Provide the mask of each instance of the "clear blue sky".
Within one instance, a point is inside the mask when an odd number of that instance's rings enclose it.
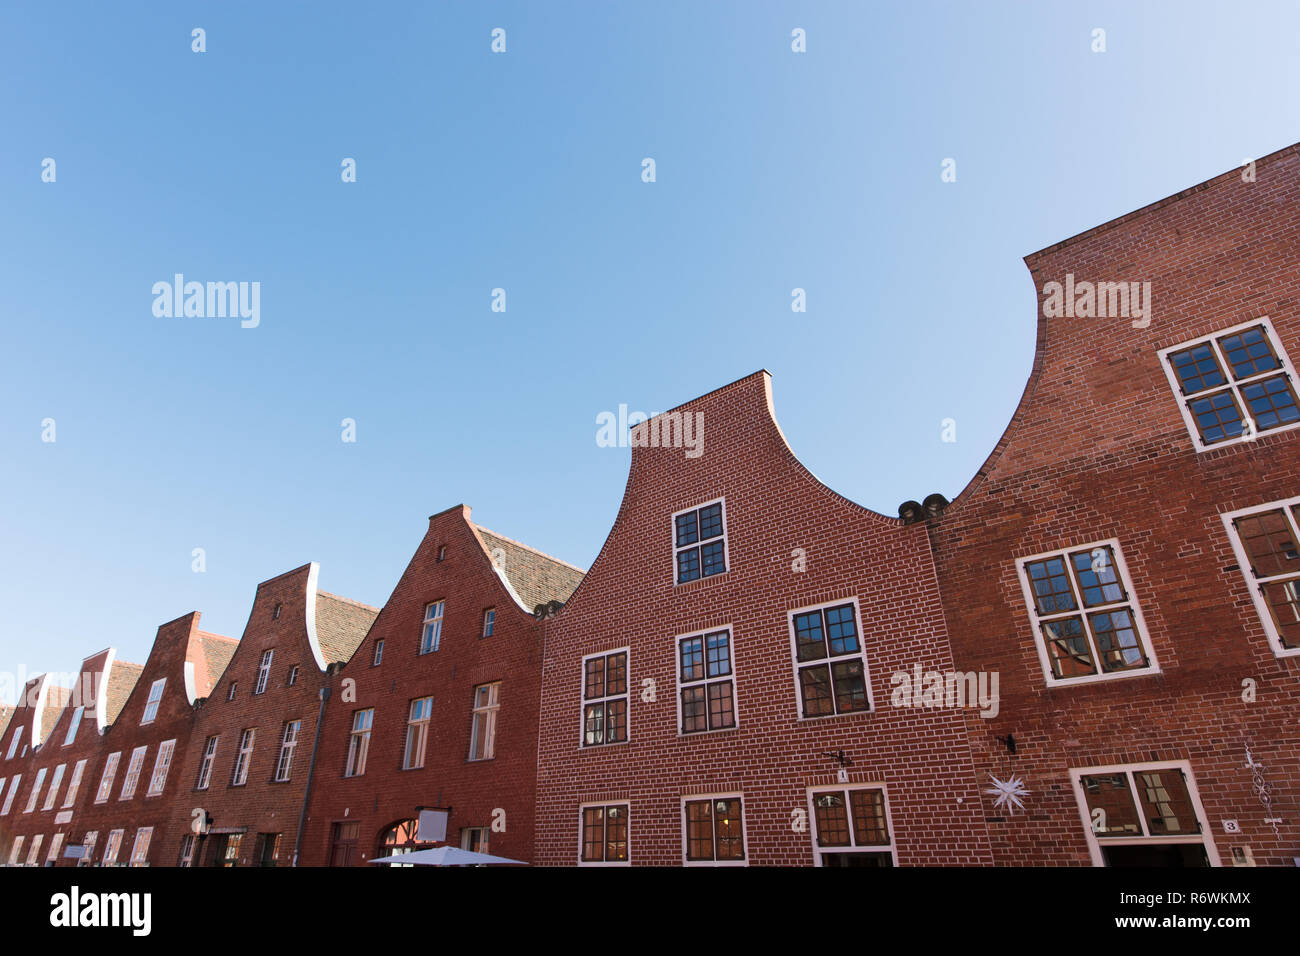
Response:
[[[324,589],[377,605],[385,602],[433,513],[464,500],[485,526],[587,567],[617,514],[630,450],[596,446],[596,415],[619,406],[659,412],[765,366],[773,373],[777,414],[796,453],[830,487],[882,513],[936,490],[954,497],[992,449],[1020,397],[1034,353],[1035,295],[1022,256],[1300,139],[1300,6],[1293,3],[656,3],[5,3],[0,16],[0,670],[74,670],[84,656],[111,643],[125,660],[144,661],[158,625],[197,608],[207,629],[239,636],[258,582],[315,559]],[[261,282],[261,326],[242,330],[235,319],[155,318],[151,286],[179,272],[194,280]],[[792,288],[807,289],[807,314],[790,312]],[[792,28],[807,30],[807,54],[790,52]],[[357,183],[340,182],[342,158],[357,159]],[[940,421],[956,418],[958,442],[941,443]],[[507,53],[490,52],[492,28],[507,30]],[[1090,52],[1092,28],[1106,29],[1107,53]],[[191,28],[206,29],[207,53],[191,52]],[[642,158],[657,160],[657,183],[641,182]],[[357,443],[341,442],[341,419],[356,419]],[[957,159],[957,182],[940,182],[944,158]],[[506,289],[507,312],[489,310],[494,287]],[[206,549],[207,573],[190,571],[195,547]],[[42,443],[42,419],[56,419],[56,442]],[[44,158],[56,160],[57,182],[40,181]]]

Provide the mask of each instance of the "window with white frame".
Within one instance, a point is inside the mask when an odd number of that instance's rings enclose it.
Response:
[[[27,866],[34,866],[38,865],[39,861],[40,850],[43,843],[44,834],[36,834],[32,839],[26,861]]]
[[[254,695],[259,695],[265,692],[268,683],[273,657],[273,649],[267,649],[263,654],[260,661],[254,691]]]
[[[433,697],[430,696],[412,700],[410,704],[403,763],[403,769],[412,769],[423,768],[425,761],[425,753],[430,722]]]
[[[10,813],[20,782],[22,778],[22,774],[15,774],[11,780],[9,788],[2,807],[0,807],[0,816],[7,815]]]
[[[11,865],[17,865],[21,857],[20,856],[25,837],[21,834],[14,837],[10,852],[8,863]]]
[[[196,790],[205,790],[209,788],[218,743],[220,735],[215,735],[207,738],[206,744],[201,762]]]
[[[801,719],[871,711],[872,707],[868,671],[856,599],[789,611],[788,618],[796,677],[797,692]]]
[[[374,713],[373,708],[355,711],[350,736],[345,777],[363,776],[366,766]]]
[[[107,866],[116,865],[124,833],[124,829],[115,829],[110,831],[105,846],[102,859],[102,865]]]
[[[81,759],[75,764],[72,776],[68,786],[62,806],[62,808],[69,808],[73,806],[75,802],[82,779],[87,761],[86,759]]]
[[[1112,540],[1020,559],[1016,562],[1045,677],[1050,684],[1079,683],[1119,676],[1151,673],[1158,669],[1118,542]]]
[[[130,867],[140,867],[148,865],[148,851],[150,846],[153,827],[141,827],[137,831],[131,853],[130,860]]]
[[[173,756],[176,740],[172,739],[162,742],[157,753],[147,792],[148,796],[156,796],[163,792]]]
[[[196,841],[195,835],[191,833],[185,834],[182,838],[179,862],[179,867],[193,867]]]
[[[1163,350],[1159,353],[1172,389],[1180,396],[1179,406],[1197,451],[1249,440],[1263,433],[1296,427],[1300,422],[1300,408],[1297,404],[1295,372],[1267,319],[1260,319]]]
[[[59,791],[66,769],[66,764],[59,764],[54,771],[42,810],[51,810],[55,806]]]
[[[483,627],[481,636],[484,638],[492,636],[494,628],[495,618],[495,608],[489,608],[484,611],[483,622]]]
[[[1070,775],[1095,865],[1188,866],[1218,865],[1217,850],[1209,837],[1204,814],[1187,761],[1171,761],[1070,770]]]
[[[444,613],[444,601],[436,601],[427,605],[424,619],[419,653],[424,654],[437,651],[439,647]]]
[[[891,867],[895,864],[884,789],[876,786],[837,786],[809,789],[813,830],[814,861],[816,866],[860,866]]]
[[[377,666],[381,664],[383,659],[384,645],[384,639],[380,639],[375,642],[374,654],[372,661],[372,666]]]
[[[286,686],[292,686],[296,685],[299,673],[299,665],[292,665],[289,670],[286,680]]]
[[[724,500],[718,500],[674,514],[673,519],[675,583],[680,584],[725,572],[728,568]]]
[[[18,747],[19,741],[24,730],[24,726],[18,726],[14,730],[6,756],[6,760],[12,760]]]
[[[47,774],[47,768],[42,768],[38,769],[28,801],[24,809],[24,813],[30,813],[34,811]]]
[[[475,687],[469,760],[485,760],[494,758],[496,728],[500,697],[500,681]]]
[[[745,846],[742,796],[738,794],[723,794],[704,797],[682,799],[684,846],[685,863],[740,864],[745,863]]]
[[[78,706],[74,710],[71,716],[68,728],[63,742],[63,746],[70,746],[75,740],[84,711],[84,706]]]
[[[628,738],[628,649],[622,649],[587,656],[583,660],[583,724],[582,745],[586,747],[626,742]]]
[[[227,700],[232,702],[235,698],[237,689],[237,681],[232,680],[229,686]]]
[[[62,848],[65,835],[63,832],[57,832],[52,836],[51,843],[47,857],[47,862],[56,863],[59,857],[59,854]]]
[[[1280,657],[1300,655],[1300,496],[1222,515],[1242,574],[1250,591],[1251,597],[1275,655]]]
[[[242,731],[236,759],[233,770],[231,782],[233,786],[240,786],[246,783],[253,753],[255,734],[255,728],[249,728]]]
[[[117,769],[120,761],[121,752],[115,752],[108,755],[94,803],[105,803],[109,798]]]
[[[156,718],[159,707],[166,683],[166,677],[154,681],[151,685],[147,701],[141,721],[141,725],[152,723]]]
[[[627,865],[629,861],[629,805],[625,803],[583,805],[580,809],[581,840],[579,858],[580,865],[593,865],[606,864]]]
[[[82,844],[83,851],[82,856],[78,859],[77,866],[90,866],[92,862],[98,835],[98,831],[91,830],[85,833],[83,837]]]
[[[285,722],[282,737],[282,744],[278,759],[274,778],[276,782],[285,782],[290,780],[291,765],[298,741],[301,724],[301,719]]]
[[[147,744],[134,749],[130,758],[119,799],[123,801],[130,799],[134,796],[143,766],[147,750]]]
[[[735,710],[734,676],[732,662],[730,629],[724,629],[678,638],[679,731],[684,734],[731,728],[736,725]]]

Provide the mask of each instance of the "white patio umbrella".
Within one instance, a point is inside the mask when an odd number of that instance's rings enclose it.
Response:
[[[523,862],[496,856],[469,851],[449,846],[435,848],[371,859],[371,863],[407,864],[441,866],[467,866],[489,864],[519,864]]]

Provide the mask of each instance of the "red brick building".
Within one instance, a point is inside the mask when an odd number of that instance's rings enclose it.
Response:
[[[1035,364],[1023,398],[1001,441],[971,484],[929,524],[957,667],[1001,674],[1001,707],[996,719],[968,719],[981,789],[1016,774],[1030,791],[1020,811],[981,800],[997,864],[1291,865],[1300,852],[1300,603],[1297,599],[1300,437],[1294,364],[1300,356],[1300,147],[1293,146],[1258,161],[1253,179],[1237,169],[1026,257],[1040,299]],[[1119,287],[1100,283],[1149,283],[1147,316],[1124,315]]]
[[[619,515],[600,554],[564,610],[548,624],[542,684],[537,862],[553,865],[595,864],[978,865],[993,862],[963,716],[955,711],[891,706],[895,674],[953,669],[926,530],[864,509],[826,488],[796,460],[774,418],[768,374],[760,371],[653,419],[635,436],[628,483]],[[702,452],[676,442],[688,420],[703,439]]]
[[[470,507],[461,504],[431,517],[425,536],[365,640],[340,673],[325,720],[301,863],[362,866],[375,857],[446,844],[532,862],[537,761],[537,716],[542,660],[542,622],[534,612],[568,599],[583,573],[578,569],[472,523]],[[439,812],[440,833],[420,828],[421,807]]]
[[[259,584],[245,631],[227,666],[198,707],[184,759],[176,761],[177,789],[166,830],[157,836],[159,860],[167,865],[290,865],[293,860],[311,770],[315,730],[331,702],[323,693],[332,683],[331,672],[349,658],[374,620],[376,609],[317,590],[318,566],[313,562]]]

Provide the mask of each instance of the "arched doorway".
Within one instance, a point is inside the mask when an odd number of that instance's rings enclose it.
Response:
[[[396,822],[381,832],[375,857],[384,857],[411,853],[419,850],[432,848],[436,845],[432,842],[420,841],[418,833],[418,819],[410,819]],[[395,866],[404,864],[388,864]]]

